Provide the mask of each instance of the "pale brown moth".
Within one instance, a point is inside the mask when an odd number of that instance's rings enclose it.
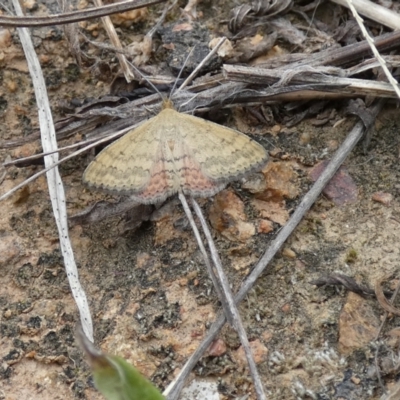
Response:
[[[189,196],[200,197],[212,196],[225,187],[228,182],[236,180],[248,173],[257,170],[267,163],[268,156],[266,150],[259,144],[240,132],[191,115],[184,114],[174,110],[171,100],[166,100],[160,113],[129,132],[121,138],[108,146],[93,160],[84,172],[83,181],[92,187],[116,194],[128,194],[139,203],[150,204],[160,202],[180,191]]]

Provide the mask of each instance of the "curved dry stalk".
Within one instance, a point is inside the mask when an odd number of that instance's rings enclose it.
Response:
[[[106,15],[108,16],[101,17],[102,22],[110,40],[113,46],[117,49],[122,49],[122,46],[113,24],[111,20],[110,16]],[[125,79],[128,83],[132,81],[136,77],[132,73],[128,65],[127,59],[124,54],[117,52],[116,55],[119,61],[120,67],[123,72]],[[98,8],[103,6],[102,0],[94,0],[94,1]]]
[[[197,216],[199,219],[203,229],[204,234],[205,234],[213,262],[216,268],[224,295],[229,306],[230,314],[233,321],[233,326],[236,330],[238,334],[244,350],[249,366],[249,367],[254,383],[255,390],[257,394],[257,399],[266,399],[264,391],[258,371],[253,357],[248,339],[238,310],[235,304],[235,301],[228,280],[224,271],[216,248],[206,221],[198,204],[193,197],[192,200],[192,204]]]
[[[389,315],[387,311],[383,316],[381,324],[376,335],[375,340],[378,340],[379,337],[387,320]],[[400,282],[399,282],[389,301],[390,304],[394,303],[394,302],[400,291]],[[384,294],[382,295],[386,298]]]
[[[215,274],[208,255],[202,240],[198,229],[193,218],[193,216],[185,197],[182,193],[178,195],[186,215],[188,219],[201,252],[209,274],[219,299],[220,300],[226,317],[230,325],[234,324],[233,323],[229,310],[229,306],[224,295],[223,295],[221,286]]]
[[[383,6],[368,0],[351,0],[354,6],[360,14],[383,25],[388,27],[394,30],[398,30],[400,26],[400,15],[397,13]],[[348,0],[330,0],[333,2],[343,6],[348,7]]]
[[[258,399],[262,400],[266,399],[263,387],[261,381],[251,350],[247,335],[245,330],[238,310],[235,304],[228,280],[223,270],[219,256],[206,222],[198,203],[192,197],[192,205],[201,224],[208,243],[214,265],[217,271],[219,280],[217,280],[205,248],[185,197],[182,192],[178,194],[189,221],[202,254],[217,293],[223,307],[225,317],[230,324],[237,332],[241,342],[248,362],[251,375],[253,379],[256,393]]]
[[[58,160],[58,152],[50,155],[45,156],[44,160],[47,171],[47,180],[50,198],[59,236],[61,252],[62,253],[67,276],[71,290],[79,311],[82,326],[87,337],[93,341],[93,326],[89,307],[85,293],[80,283],[71,243],[69,238],[66,205],[66,201],[64,189],[58,169],[54,168]],[[18,31],[28,65],[34,88],[38,110],[42,144],[44,151],[52,152],[57,149],[57,143],[54,125],[44,79],[41,69],[40,64],[34,49],[29,30],[25,28],[19,28]],[[13,5],[17,14],[23,15],[21,7],[18,0],[13,0]]]
[[[57,148],[57,149],[52,151],[39,153],[29,156],[4,162],[2,167],[7,167],[19,164],[28,161],[36,160],[55,153],[60,153],[64,151],[73,149],[81,146],[84,144],[93,144],[93,146],[100,144],[99,141],[103,139],[96,139],[92,138],[94,139],[89,139],[82,142],[75,143],[71,145],[66,146]],[[126,129],[122,131],[117,133],[123,134]],[[108,140],[111,136],[106,136]]]
[[[227,39],[226,37],[222,37],[214,48],[210,52],[198,65],[186,79],[177,90],[176,92],[178,92],[183,89],[189,84],[191,83],[201,69],[212,57],[226,40]]]
[[[5,27],[37,27],[68,24],[101,17],[153,5],[167,1],[165,0],[127,0],[125,1],[99,7],[48,16],[43,17],[35,16],[23,16],[23,13],[19,16],[0,16],[0,26]]]
[[[374,43],[374,39],[369,35],[365,27],[363,19],[359,15],[356,9],[353,4],[353,0],[346,0],[348,6],[352,12],[354,17],[358,24],[374,55],[378,61],[388,80],[398,97],[400,98],[400,91],[398,83],[394,78],[388,68],[385,61],[381,56]],[[395,28],[397,29],[400,27],[398,26]],[[399,19],[400,22],[400,16]]]
[[[115,133],[102,139],[98,140],[83,148],[55,162],[49,166],[33,175],[11,189],[7,192],[0,196],[0,201],[4,200],[10,196],[18,190],[25,186],[40,176],[48,172],[62,163],[70,159],[75,157],[80,154],[85,152],[98,145],[109,141],[114,138],[121,136],[127,131],[133,129],[130,127]],[[42,155],[36,155],[39,156],[45,156],[60,152],[59,149],[42,153]],[[36,156],[30,156],[25,159],[34,159]],[[5,166],[10,165],[10,163],[5,163]],[[68,145],[67,147],[61,149],[65,149],[69,147]],[[70,147],[75,146],[74,144]],[[22,158],[18,161],[23,160]]]

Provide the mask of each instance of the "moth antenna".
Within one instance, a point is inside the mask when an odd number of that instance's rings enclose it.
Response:
[[[167,101],[166,97],[162,94],[152,82],[133,64],[130,62],[128,62],[129,64],[135,72],[141,76],[155,91],[157,93],[158,93],[161,98],[162,102],[166,102]]]
[[[196,46],[194,46],[190,51],[187,57],[186,58],[184,63],[176,79],[173,87],[170,94],[169,98],[171,99],[173,95],[176,88],[177,82],[178,82],[181,75],[184,69],[187,64],[189,59],[193,52]],[[181,89],[182,85],[181,87],[177,89],[177,92]]]
[[[164,21],[169,10],[170,10],[176,5],[177,1],[178,0],[174,0],[172,4],[170,4],[170,1],[167,1],[163,10],[162,14],[158,20],[157,24],[145,35],[151,38]],[[159,94],[164,104],[168,100],[161,93],[153,83],[132,63],[128,62],[135,72],[137,72],[155,91],[155,92]]]
[[[218,50],[225,41],[227,39],[226,37],[222,37],[217,44],[209,53],[199,64],[186,79],[182,84],[177,90],[177,92],[181,90],[187,86],[193,79],[197,74],[199,71],[208,61]],[[188,57],[192,54],[190,53]]]

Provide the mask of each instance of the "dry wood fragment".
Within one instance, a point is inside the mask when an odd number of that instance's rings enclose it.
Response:
[[[114,47],[118,49],[122,49],[122,46],[113,24],[109,16],[105,16],[101,18],[101,19],[108,35]],[[116,53],[117,57],[124,75],[127,82],[129,82],[134,79],[134,75],[129,67],[128,62],[124,54]],[[95,4],[99,7],[103,6],[102,0],[95,0]]]
[[[394,30],[400,30],[400,15],[378,4],[372,2],[368,0],[351,0],[358,13],[368,18],[377,22]],[[333,2],[348,8],[348,4],[346,0],[330,0]]]
[[[294,54],[274,58],[259,65],[268,68],[276,68],[289,63],[293,69],[303,66],[339,66],[344,67],[363,60],[372,56],[372,52],[367,41],[363,41],[342,47],[334,47],[317,53],[304,55]],[[381,53],[393,51],[400,48],[400,31],[396,31],[378,36],[373,39],[376,47]]]
[[[378,301],[381,307],[386,311],[395,315],[400,316],[400,309],[393,306],[391,302],[386,298],[382,289],[382,285],[383,281],[388,279],[391,275],[387,276],[385,276],[380,279],[377,280],[375,284],[375,294]]]
[[[348,97],[373,96],[387,98],[395,98],[397,97],[391,85],[387,83],[375,81],[351,78],[345,78],[324,74],[322,69],[319,73],[318,68],[314,69],[299,69],[298,74],[288,66],[287,73],[290,77],[287,83],[296,85],[317,84],[329,86],[329,91],[335,93],[337,97]],[[280,70],[270,70],[254,67],[250,67],[235,65],[224,65],[223,70],[227,80],[263,85],[271,85],[275,84],[280,85],[280,81],[285,79],[285,71]]]
[[[44,17],[32,16],[17,17],[13,16],[0,16],[0,26],[7,27],[33,27],[59,25],[71,23],[110,15],[149,6],[167,1],[165,0],[127,0],[127,1],[111,4],[82,11],[76,11]]]

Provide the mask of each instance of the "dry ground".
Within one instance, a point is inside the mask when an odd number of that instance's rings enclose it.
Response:
[[[313,279],[335,272],[346,274],[369,286],[388,273],[398,271],[400,228],[399,140],[400,114],[395,106],[388,106],[377,118],[373,139],[367,154],[358,146],[346,162],[346,169],[355,182],[358,194],[354,202],[339,207],[323,196],[319,199],[240,307],[249,337],[253,341],[263,382],[272,399],[316,398],[378,399],[382,394],[375,370],[375,346],[371,344],[384,313],[374,299],[361,297],[336,288],[318,288],[310,283]],[[121,355],[133,363],[161,388],[165,387],[202,338],[218,310],[218,304],[196,245],[180,206],[175,203],[157,221],[144,223],[138,230],[121,234],[122,216],[89,226],[74,226],[70,233],[82,282],[88,297],[94,321],[96,343],[105,351]],[[60,254],[57,233],[44,177],[1,204],[0,227],[0,399],[100,399],[93,386],[88,369],[74,338],[77,311],[70,293]],[[292,211],[311,184],[307,173],[319,160],[329,159],[357,120],[352,117],[346,117],[337,103],[337,116],[320,128],[308,120],[275,136],[268,134],[253,136],[275,154],[271,161],[290,170],[290,181],[297,195],[285,203],[285,210]],[[74,61],[60,31],[54,29],[52,38],[37,33],[38,47],[56,119],[62,115],[59,101],[98,96],[107,93],[109,84],[94,80],[89,71],[81,70],[78,76],[68,73]],[[16,33],[12,31],[11,43],[13,52],[2,65],[0,91],[2,108],[1,141],[24,136],[36,124],[37,117],[32,88]],[[228,351],[219,357],[206,356],[195,370],[196,374],[218,380],[222,398],[237,398],[253,391],[240,353],[238,337],[226,326],[220,336]],[[242,242],[227,239],[218,229],[213,232],[229,279],[236,288],[266,249],[280,226],[274,222],[274,233],[256,233]],[[68,162],[61,167],[68,203],[68,211],[71,216],[106,196],[88,191],[81,183],[81,176],[92,155],[86,155]],[[397,325],[398,319],[392,316],[384,329],[378,357],[384,386],[388,388],[398,375],[398,336],[386,334]],[[252,205],[254,196],[238,183],[228,189],[243,202],[246,222],[258,226],[261,218]],[[42,167],[19,168],[9,168],[0,188],[2,194]],[[34,153],[40,146],[35,142],[15,149],[1,150],[1,160]],[[387,205],[372,200],[372,195],[379,191],[390,193],[394,199]],[[209,217],[213,199],[201,200],[204,213]],[[388,284],[393,290],[397,277]],[[225,122],[233,126],[232,117]]]

